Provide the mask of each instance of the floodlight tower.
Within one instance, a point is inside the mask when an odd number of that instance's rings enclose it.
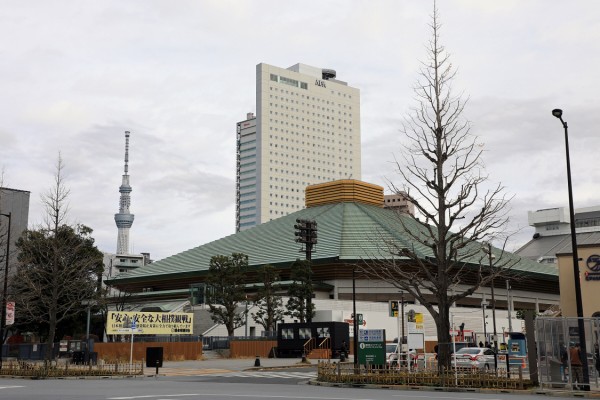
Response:
[[[134,220],[134,216],[129,209],[131,200],[130,199],[130,194],[132,189],[129,183],[128,166],[128,157],[130,132],[125,130],[125,154],[124,173],[122,177],[122,183],[119,189],[120,194],[119,213],[115,214],[115,221],[118,228],[117,254],[129,254],[129,232]]]

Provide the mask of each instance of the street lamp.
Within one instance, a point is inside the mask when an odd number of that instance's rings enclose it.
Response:
[[[491,285],[491,294],[492,310],[493,330],[494,340],[495,364],[495,368],[497,371],[497,364],[498,342],[497,338],[496,315],[495,293],[494,290],[494,280],[493,277],[490,283]],[[487,243],[487,246],[483,246],[483,251],[488,255],[489,265],[489,273],[492,274],[493,264],[493,260],[495,259],[495,255],[492,254],[492,247],[491,243]]]
[[[358,328],[357,319],[356,300],[356,296],[355,273],[355,266],[353,266],[352,271],[352,288],[353,310],[353,327],[354,331],[353,340],[353,346],[354,360],[355,371],[358,371],[358,361],[359,363],[358,356]]]
[[[4,332],[6,325],[7,292],[8,273],[9,265],[10,234],[11,228],[11,217],[12,213],[10,211],[8,214],[0,213],[0,215],[8,218],[8,223],[7,236],[6,247],[5,266],[4,273],[3,290],[0,319],[0,336],[1,334],[0,343],[0,369],[2,366],[2,359],[5,333]]]
[[[589,391],[589,373],[586,354],[587,354],[586,345],[583,309],[581,293],[581,289],[579,265],[579,261],[577,249],[573,200],[570,161],[568,138],[568,127],[567,122],[562,119],[562,109],[554,109],[551,114],[559,119],[564,128],[565,136],[566,161],[568,184],[571,239],[573,263],[573,269],[575,288],[575,293],[577,313],[579,337],[581,352],[585,358],[583,364],[583,386],[584,390]]]

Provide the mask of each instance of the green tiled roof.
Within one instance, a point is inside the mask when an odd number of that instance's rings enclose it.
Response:
[[[252,228],[191,249],[118,276],[111,281],[116,283],[153,277],[155,279],[162,276],[166,279],[171,279],[177,274],[195,274],[208,269],[211,257],[218,255],[228,255],[234,252],[248,254],[250,266],[260,266],[265,264],[282,265],[288,264],[299,258],[303,258],[299,244],[295,242],[294,226],[296,218],[313,219],[318,223],[318,243],[312,256],[313,262],[326,262],[330,260],[350,261],[383,257],[380,251],[381,238],[393,240],[401,246],[413,249],[421,258],[432,257],[431,249],[413,240],[405,231],[405,227],[414,232],[420,227],[419,223],[407,215],[399,215],[395,211],[365,204],[347,202],[307,208]],[[537,263],[506,252],[503,256],[515,261],[514,270],[530,274],[546,276],[554,280],[558,273],[555,267]],[[464,261],[479,265],[482,256]],[[493,249],[494,254],[499,257],[500,249]]]

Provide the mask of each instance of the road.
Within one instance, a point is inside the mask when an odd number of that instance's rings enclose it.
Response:
[[[249,372],[231,372],[197,376],[168,376],[122,379],[91,379],[37,380],[0,379],[0,400],[29,400],[34,399],[57,400],[202,400],[271,400],[284,399],[331,400],[414,400],[434,399],[449,400],[533,400],[545,397],[528,394],[493,394],[390,390],[324,387],[305,385],[307,378],[298,371],[276,371],[287,375],[276,375],[274,371]]]

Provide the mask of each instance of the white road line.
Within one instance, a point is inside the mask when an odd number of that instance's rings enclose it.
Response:
[[[268,398],[300,399],[315,400],[377,400],[370,398],[359,398],[337,397],[329,397],[331,396],[323,397],[295,396],[285,395],[275,395],[253,394],[235,394],[213,393],[200,393],[195,396],[222,397],[238,397],[242,398],[246,397],[257,398],[255,397]],[[163,397],[161,396],[140,396],[138,397],[133,397],[111,398],[106,400],[112,400],[131,399],[153,397]],[[179,396],[177,395],[170,395],[173,396]]]
[[[482,400],[482,398],[481,397],[473,398],[457,396],[458,397],[442,396],[435,396],[435,399],[444,399],[465,400]],[[405,394],[407,395],[398,394],[400,395],[392,395],[395,397],[406,397],[415,398],[413,397],[422,398],[432,398],[432,396],[430,395],[416,395],[410,394],[412,395]],[[485,398],[485,400],[502,400],[500,399],[489,399]]]
[[[291,378],[300,379],[306,379],[316,377],[316,373],[290,372],[242,372],[238,373],[218,374],[212,374],[211,376],[227,377],[232,378],[266,378],[270,379],[274,378],[293,379]]]
[[[145,395],[135,396],[117,397],[107,398],[107,400],[127,400],[136,399],[151,398],[170,397],[170,398],[177,397],[199,396],[201,394],[178,394],[174,395]]]
[[[18,388],[22,388],[26,386],[0,386],[0,389],[5,389]]]

